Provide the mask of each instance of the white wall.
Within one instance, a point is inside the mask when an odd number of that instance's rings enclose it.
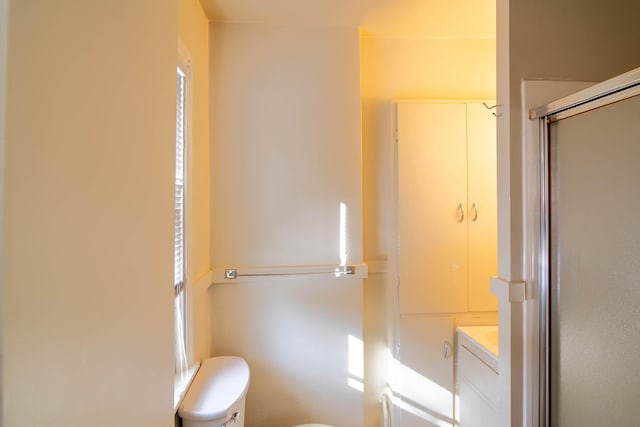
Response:
[[[191,340],[193,347],[193,360],[199,361],[209,356],[210,348],[209,313],[207,288],[210,283],[210,208],[209,141],[209,22],[198,0],[178,0],[178,35],[192,62],[192,86],[190,103],[192,125],[187,152],[187,160],[189,173],[187,191],[187,199],[189,204],[187,226],[189,231],[187,261],[189,277],[188,284],[188,295],[191,317]]]
[[[361,123],[358,33],[356,29],[235,24],[211,24],[212,151],[211,155],[212,185],[212,263],[213,268],[267,266],[338,264],[340,260],[340,202],[347,205],[346,227],[347,263],[362,262]],[[212,354],[239,354],[247,359],[253,376],[247,403],[247,427],[275,427],[315,422],[341,427],[362,425],[362,393],[349,386],[349,356],[359,352],[352,347],[362,339],[362,281],[358,279],[306,279],[300,276],[288,279],[255,279],[251,282],[211,286],[212,334]]]
[[[532,278],[525,276],[525,264],[532,261],[523,257],[524,249],[523,200],[523,126],[524,114],[521,96],[521,86],[524,79],[600,81],[629,70],[640,65],[637,54],[640,43],[640,29],[634,21],[640,12],[640,4],[623,0],[608,2],[571,0],[560,3],[551,0],[525,1],[497,0],[498,17],[497,34],[498,56],[498,102],[504,106],[498,124],[498,179],[499,275],[503,284],[508,287]],[[521,345],[522,336],[530,334],[536,326],[524,324],[524,330],[520,327],[512,332],[509,344],[513,358],[500,368],[502,378],[508,382],[507,386],[511,393],[511,402],[504,395],[502,401],[506,406],[501,424],[506,426],[533,425],[534,415],[537,409],[528,402],[522,404],[523,357]],[[535,300],[528,299],[522,307],[525,313],[535,309]],[[528,282],[527,297],[536,298],[535,283]],[[527,360],[536,359],[537,354],[527,355]]]
[[[370,265],[385,265],[392,251],[391,196],[392,171],[391,122],[390,101],[401,99],[493,99],[495,95],[495,39],[485,39],[402,37],[384,37],[363,33],[361,39],[361,62],[363,109],[363,166],[364,228],[364,257]],[[386,370],[390,343],[397,339],[396,284],[386,272],[371,274],[365,283],[364,294],[365,402],[365,427],[382,426],[382,414],[379,400],[389,379]]]
[[[12,2],[10,10],[5,187],[4,290],[2,301],[4,354],[2,391],[5,399],[2,426],[168,426],[173,424],[173,308],[172,271],[175,84],[177,13],[175,1],[135,1],[87,2],[65,0],[54,2]]]
[[[281,278],[262,280],[251,283],[239,282],[231,284],[213,285],[211,292],[212,322],[212,350],[214,355],[239,355],[247,360],[251,371],[251,382],[248,394],[245,425],[249,427],[277,427],[297,425],[303,423],[320,423],[338,427],[363,426],[363,396],[361,391],[351,386],[350,381],[362,384],[362,279],[327,279]]]
[[[339,203],[346,203],[350,262],[362,260],[361,229],[360,91],[358,55],[358,35],[356,29],[340,29],[213,24],[212,29],[212,88],[213,106],[212,141],[212,188],[215,199],[212,203],[212,267],[237,266],[331,264],[339,262],[339,237],[337,232]]]

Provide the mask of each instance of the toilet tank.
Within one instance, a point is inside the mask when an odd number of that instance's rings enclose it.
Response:
[[[232,356],[224,356],[208,359],[203,362],[186,394],[178,412],[184,427],[244,427],[245,396],[248,390],[250,376],[249,367],[243,358]]]

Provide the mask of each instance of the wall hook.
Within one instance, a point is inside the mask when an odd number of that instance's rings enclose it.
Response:
[[[484,102],[482,103],[485,107],[486,108],[490,110],[495,109],[498,111],[497,109],[502,107],[504,105],[500,104],[496,104],[492,106],[490,106],[486,103]],[[499,117],[502,116],[502,112],[492,112],[492,113],[495,117]]]

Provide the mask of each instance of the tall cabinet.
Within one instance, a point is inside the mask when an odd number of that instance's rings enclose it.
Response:
[[[399,425],[405,427],[456,425],[455,416],[454,358],[453,354],[454,330],[460,319],[478,318],[484,312],[497,312],[497,299],[490,293],[489,278],[497,273],[496,126],[495,118],[481,102],[399,102],[394,104],[396,180],[396,225],[397,233],[396,258],[400,320],[398,331],[399,336],[397,352],[399,367],[397,371],[398,388],[405,405]]]
[[[400,286],[400,314],[431,314],[497,310],[497,300],[490,294],[489,279],[497,270],[496,165],[496,145],[495,119],[481,103],[448,103],[405,102],[396,104],[398,263]]]

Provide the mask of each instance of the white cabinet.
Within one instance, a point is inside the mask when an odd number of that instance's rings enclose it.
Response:
[[[403,427],[440,427],[453,425],[454,397],[453,369],[454,365],[453,342],[453,317],[433,318],[420,318],[414,317],[400,319],[400,356],[394,367],[394,375],[396,379],[395,390],[402,402],[401,418],[397,424]]]
[[[495,117],[480,103],[463,103],[401,102],[396,104],[396,128],[398,259],[400,286],[399,301],[401,314],[460,313],[470,311],[497,311],[497,300],[490,294],[489,277],[497,273],[497,250]]]

